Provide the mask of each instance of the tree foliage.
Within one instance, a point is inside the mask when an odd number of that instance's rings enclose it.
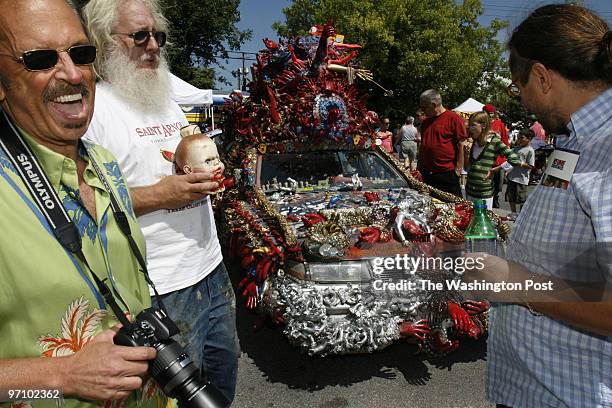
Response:
[[[251,30],[239,30],[236,25],[240,19],[239,6],[241,0],[208,0],[204,2],[197,0],[162,0],[165,17],[170,21],[170,44],[168,44],[168,58],[171,71],[176,75],[196,86],[202,88],[212,88],[216,80],[223,82],[225,78],[215,78],[214,70],[208,66],[227,56],[226,47],[232,50],[237,50],[251,35]]]
[[[464,0],[462,4],[457,4],[452,0],[431,0],[426,2],[421,0],[293,0],[292,4],[283,10],[286,17],[285,24],[277,22],[273,26],[281,36],[292,35],[302,35],[314,24],[322,24],[329,20],[333,21],[337,32],[345,36],[345,42],[361,44],[360,65],[372,71],[377,82],[394,92],[393,97],[385,97],[382,91],[368,84],[361,84],[369,94],[371,107],[383,115],[389,115],[400,121],[405,114],[413,114],[419,105],[419,95],[424,90],[434,88],[440,90],[445,106],[454,107],[469,97],[480,97],[484,103],[498,101],[512,103],[510,99],[495,99],[505,85],[501,76],[509,77],[503,57],[503,47],[496,39],[497,33],[508,25],[505,21],[493,20],[490,26],[482,26],[476,19],[484,12],[480,0]],[[500,102],[498,109],[504,109]]]

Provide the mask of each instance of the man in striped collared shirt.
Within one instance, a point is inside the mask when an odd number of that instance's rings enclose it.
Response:
[[[534,11],[514,31],[509,43],[512,83],[508,90],[520,97],[523,105],[535,114],[548,131],[560,135],[556,146],[579,153],[577,165],[568,183],[540,185],[530,195],[517,220],[507,251],[507,260],[492,256],[486,256],[484,269],[463,276],[469,280],[478,278],[490,281],[537,282],[553,282],[555,291],[506,293],[494,300],[507,303],[493,303],[488,348],[487,397],[501,407],[612,407],[612,303],[609,298],[612,281],[612,97],[612,32],[603,20],[581,6],[564,4],[543,6]]]

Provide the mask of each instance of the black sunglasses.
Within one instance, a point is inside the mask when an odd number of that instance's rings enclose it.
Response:
[[[6,54],[0,54],[1,55],[9,56],[15,58],[19,63],[23,64],[26,69],[30,71],[42,71],[49,70],[55,67],[59,60],[59,52],[67,52],[75,65],[88,65],[93,63],[96,58],[96,47],[92,45],[76,45],[65,49],[38,49],[26,51],[18,58],[12,55]]]
[[[133,39],[135,45],[140,46],[148,43],[149,39],[153,37],[157,43],[159,47],[163,47],[165,45],[167,36],[165,32],[161,31],[150,31],[143,30],[132,33],[112,33],[119,35],[125,35]]]

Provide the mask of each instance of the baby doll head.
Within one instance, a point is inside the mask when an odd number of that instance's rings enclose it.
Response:
[[[223,181],[224,164],[221,162],[217,148],[213,140],[207,136],[199,133],[185,135],[178,145],[175,152],[174,158],[177,174],[189,174],[195,172],[210,172],[214,180]]]
[[[175,154],[175,161],[177,168],[185,174],[189,174],[193,172],[204,171],[210,171],[216,174],[223,174],[224,166],[220,159],[216,146],[212,139],[205,135],[201,134],[195,134],[193,135],[185,136],[178,145]]]

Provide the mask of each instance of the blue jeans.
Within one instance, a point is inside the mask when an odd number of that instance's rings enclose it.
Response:
[[[236,329],[235,295],[225,266],[222,261],[208,276],[192,286],[162,295],[162,300],[171,318],[177,325],[181,332],[175,339],[185,347],[187,352],[200,369],[202,373],[206,373],[206,379],[226,396],[230,401],[234,399],[237,375],[238,359],[240,351]],[[153,303],[158,307],[157,300],[153,297]]]

